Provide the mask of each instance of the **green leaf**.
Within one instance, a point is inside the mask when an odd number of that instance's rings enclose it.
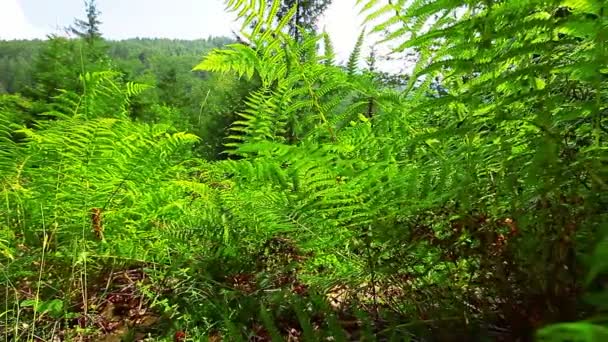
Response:
[[[566,0],[562,2],[562,6],[572,8],[576,12],[590,13],[595,14],[599,14],[601,10],[601,4],[599,0]]]
[[[608,238],[603,238],[605,239],[598,243],[592,256],[591,261],[591,266],[588,274],[585,280],[585,284],[588,286],[598,275],[608,270]]]
[[[551,325],[542,329],[537,332],[537,337],[540,339],[556,339],[562,341],[570,340],[573,341],[589,342],[606,341],[608,340],[608,328],[593,324],[589,322],[577,322],[575,323],[567,323]]]
[[[22,307],[33,307],[36,311],[36,305],[37,307],[38,300],[33,299],[29,299],[21,302],[20,305]]]
[[[542,79],[537,77],[536,79],[535,77],[535,85],[537,90],[541,90],[545,89],[546,85],[546,82]]]
[[[63,314],[64,304],[65,303],[61,300],[57,299],[53,299],[53,300],[45,302],[42,303],[39,307],[39,311],[43,313],[48,313],[50,316],[58,318],[59,317]]]

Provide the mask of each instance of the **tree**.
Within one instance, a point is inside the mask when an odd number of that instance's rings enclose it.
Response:
[[[75,19],[75,23],[66,30],[71,33],[82,39],[86,43],[87,47],[83,52],[86,60],[92,63],[96,63],[107,62],[108,56],[108,47],[105,41],[104,41],[99,27],[101,24],[99,17],[101,13],[97,8],[95,0],[85,1],[84,4],[85,4],[86,20],[79,19]]]
[[[279,20],[283,18],[295,6],[297,6],[296,11],[289,25],[289,32],[298,42],[303,37],[299,31],[300,29],[307,30],[316,30],[316,22],[319,17],[327,8],[331,4],[332,0],[282,0],[280,7],[277,13]]]
[[[78,90],[80,83],[77,76],[81,73],[81,63],[76,43],[72,40],[63,37],[55,36],[49,36],[48,44],[41,50],[33,62],[33,87],[29,90],[27,95],[38,100],[48,101],[53,97],[59,94],[59,89],[74,90]]]
[[[93,41],[101,39],[102,36],[99,27],[101,23],[99,19],[101,12],[98,10],[94,0],[89,1],[85,0],[86,20],[79,19],[75,19],[74,25],[69,27],[68,31],[72,33],[81,38],[85,39],[88,43],[92,43]]]

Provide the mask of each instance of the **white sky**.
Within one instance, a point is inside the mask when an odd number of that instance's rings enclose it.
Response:
[[[17,0],[0,0],[0,39],[21,39],[40,38],[45,36],[45,30],[36,27],[27,20],[21,7]]]

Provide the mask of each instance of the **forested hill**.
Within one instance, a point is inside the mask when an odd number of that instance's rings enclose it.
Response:
[[[227,37],[211,37],[206,39],[188,40],[145,38],[136,38],[117,41],[99,39],[93,47],[78,39],[69,39],[55,36],[47,40],[22,40],[0,41],[0,94],[17,94],[23,98],[6,97],[0,100],[0,108],[17,105],[26,113],[19,116],[21,123],[33,122],[41,113],[48,111],[48,100],[57,95],[59,89],[76,90],[81,88],[79,77],[84,67],[89,72],[111,70],[119,74],[122,79],[147,85],[146,95],[132,100],[130,112],[131,117],[148,122],[165,123],[201,136],[209,136],[196,147],[205,157],[214,158],[220,156],[226,128],[234,118],[234,110],[248,89],[247,82],[239,81],[237,77],[223,77],[208,72],[192,70],[193,66],[214,49],[222,47],[235,41]],[[200,116],[204,108],[205,117]],[[9,105],[7,101],[15,103]]]
[[[117,65],[120,70],[131,77],[141,75],[150,72],[160,78],[164,77],[163,72],[168,72],[167,68],[161,68],[161,64],[173,68],[181,68],[185,67],[189,70],[207,53],[213,49],[221,47],[233,41],[233,39],[226,37],[211,37],[206,39],[186,40],[159,38],[135,38],[123,40],[106,40],[108,47],[108,54]],[[37,40],[22,40],[0,41],[0,93],[14,93],[22,91],[26,87],[32,85],[32,76],[35,67],[34,62],[41,50],[49,45],[49,40]]]

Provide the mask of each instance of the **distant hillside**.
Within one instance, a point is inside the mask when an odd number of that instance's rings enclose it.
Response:
[[[190,68],[200,61],[201,57],[213,49],[221,47],[234,41],[230,38],[224,37],[211,37],[207,39],[189,40],[147,38],[138,38],[116,41],[105,41],[108,45],[108,54],[114,62],[116,68],[126,74],[131,78],[135,78],[149,72],[156,73],[154,69],[162,65],[176,67],[181,66]],[[47,40],[14,40],[10,41],[0,41],[0,93],[16,93],[31,85],[32,77],[33,63],[39,52],[48,42]]]

